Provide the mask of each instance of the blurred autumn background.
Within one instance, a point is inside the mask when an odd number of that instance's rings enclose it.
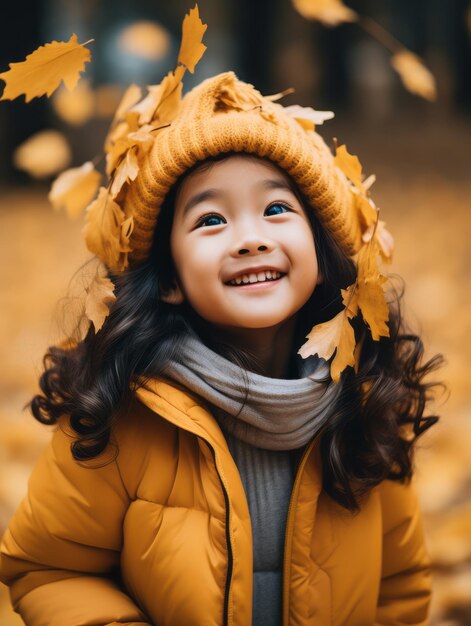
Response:
[[[392,271],[404,277],[406,285],[406,309],[411,327],[423,334],[428,356],[441,351],[448,361],[441,374],[451,394],[440,397],[435,408],[443,418],[422,440],[417,460],[417,474],[424,515],[427,544],[433,560],[435,591],[432,610],[433,626],[471,626],[471,420],[469,388],[471,286],[469,249],[471,216],[471,9],[468,1],[347,0],[348,8],[338,0],[199,0],[200,15],[208,27],[204,40],[208,49],[193,75],[185,76],[184,90],[206,77],[230,69],[268,95],[294,86],[296,92],[284,101],[336,112],[336,117],[318,129],[330,145],[334,136],[360,157],[365,173],[378,176],[372,194],[397,244]],[[106,131],[123,90],[132,82],[142,86],[158,83],[175,64],[183,15],[194,3],[157,0],[41,0],[17,1],[3,7],[0,25],[0,73],[47,41],[66,41],[75,32],[80,43],[90,40],[92,59],[72,95],[62,87],[49,99],[42,97],[25,104],[24,98],[0,102],[0,320],[0,533],[25,493],[30,469],[49,438],[50,430],[36,423],[23,407],[35,391],[43,353],[47,346],[63,338],[64,324],[60,301],[70,288],[71,275],[89,258],[81,239],[83,217],[73,220],[51,208],[47,196],[55,175],[68,167],[77,166],[100,155]],[[9,626],[22,623],[10,608],[6,589],[0,586],[0,625]]]

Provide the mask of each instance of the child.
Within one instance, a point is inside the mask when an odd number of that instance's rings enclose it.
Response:
[[[139,153],[139,175],[89,210],[86,237],[89,247],[106,263],[116,296],[101,330],[91,327],[80,343],[49,349],[39,395],[31,403],[36,419],[59,427],[31,476],[28,494],[10,524],[2,542],[1,579],[10,586],[13,604],[28,626],[86,626],[108,624],[155,624],[159,626],[293,626],[426,624],[430,592],[430,574],[416,497],[411,482],[413,441],[437,419],[422,416],[430,386],[422,378],[438,364],[438,358],[421,365],[422,343],[418,337],[404,333],[396,297],[387,304],[376,289],[372,313],[364,300],[367,287],[382,281],[374,271],[381,232],[386,256],[385,231],[370,219],[373,208],[364,182],[350,183],[304,113],[277,105],[229,72],[205,81],[186,95],[169,122],[154,132],[151,145]],[[341,328],[341,337],[330,341],[337,355],[330,363],[319,341],[331,329]],[[119,165],[137,145],[130,143],[111,169],[111,183],[117,179]],[[354,361],[344,356],[350,330],[357,340]],[[386,308],[390,315],[386,326],[375,318]],[[120,140],[114,137],[107,146],[109,155]],[[355,308],[355,289],[361,304]]]

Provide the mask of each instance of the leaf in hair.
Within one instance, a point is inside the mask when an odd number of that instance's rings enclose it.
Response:
[[[341,372],[348,366],[354,366],[355,362],[354,352],[355,346],[355,340],[353,328],[350,324],[346,309],[342,309],[335,317],[328,321],[314,326],[307,336],[308,341],[302,346],[298,352],[303,358],[316,354],[320,357],[329,360],[335,351],[335,356],[331,364],[331,377],[336,384],[340,379]]]
[[[103,274],[103,272],[97,271],[90,285],[87,290],[87,294],[85,302],[85,313],[89,320],[93,323],[96,334],[101,328],[106,318],[109,314],[109,304],[113,303],[116,299],[114,292],[114,286],[111,280]]]
[[[98,196],[87,209],[87,222],[84,228],[84,234],[87,246],[91,252],[97,256],[113,271],[122,271],[128,266],[128,254],[131,250],[129,242],[133,227],[133,216],[126,217],[119,205],[114,201],[106,188],[101,187]]]

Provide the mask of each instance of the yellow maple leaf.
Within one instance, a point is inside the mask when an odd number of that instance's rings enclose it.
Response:
[[[70,91],[74,89],[85,66],[85,63],[90,61],[91,55],[85,44],[79,44],[74,33],[68,42],[60,42],[54,41],[38,48],[32,53],[26,57],[25,61],[17,63],[11,63],[8,71],[1,73],[0,77],[6,84],[0,100],[13,99],[25,93],[25,101],[28,102],[32,99],[46,94],[50,96],[59,86],[62,81]]]
[[[153,126],[149,125],[145,125],[136,131],[131,132],[119,138],[110,148],[106,156],[107,168],[108,174],[111,174],[118,164],[122,162],[125,157],[126,152],[135,146],[139,146],[142,152],[146,152],[152,144],[154,140],[154,135],[152,134]]]
[[[338,382],[342,371],[348,366],[354,366],[355,362],[354,353],[355,343],[354,330],[350,323],[345,309],[338,313],[335,317],[328,321],[314,326],[307,336],[308,341],[302,346],[298,352],[302,358],[317,354],[318,356],[327,360],[330,359],[335,350],[335,357],[331,364],[331,376],[334,382]]]
[[[206,47],[201,41],[208,25],[202,23],[199,14],[197,3],[194,8],[190,10],[183,20],[182,29],[182,37],[180,49],[178,57],[178,62],[182,64],[193,74],[196,65],[204,54]]]
[[[16,167],[26,172],[35,178],[46,178],[57,173],[69,165],[72,157],[69,145],[64,135],[56,130],[43,130],[30,137],[14,150],[13,161]]]
[[[52,184],[48,197],[54,208],[57,210],[65,208],[70,218],[76,218],[80,213],[89,203],[96,193],[100,182],[101,175],[94,167],[93,163],[89,161],[78,167],[69,169],[61,173]]]
[[[104,144],[106,153],[110,150],[117,140],[123,137],[130,132],[138,128],[138,114],[129,114],[130,109],[140,100],[142,93],[141,88],[135,84],[131,84],[123,94],[114,114]]]
[[[291,105],[287,107],[284,107],[284,111],[291,117],[292,117],[306,130],[315,130],[315,125],[322,125],[325,121],[333,118],[335,114],[331,111],[320,111],[316,110],[311,107],[303,107],[299,105]]]
[[[181,82],[185,72],[185,67],[181,65],[174,70],[168,73],[159,85],[152,85],[148,86],[148,93],[143,100],[130,109],[131,113],[139,113],[139,124],[143,125],[155,120],[162,124],[170,123],[178,113],[181,99],[182,87]]]
[[[116,169],[113,175],[113,179],[111,185],[110,192],[113,199],[117,197],[123,186],[126,182],[134,180],[138,176],[139,169],[137,151],[137,147],[135,146],[126,151],[126,155]]]
[[[118,204],[114,201],[106,188],[101,187],[98,196],[87,208],[86,223],[83,232],[88,249],[105,263],[112,271],[122,271],[128,266],[128,254],[131,250],[129,242],[133,227],[133,216],[126,218],[124,213]]]
[[[106,318],[109,314],[109,305],[117,300],[114,294],[114,286],[111,280],[100,272],[97,272],[88,288],[86,290],[87,293],[85,301],[85,313],[89,320],[93,323],[96,334],[101,328]]]
[[[406,89],[412,93],[420,96],[430,101],[435,101],[437,97],[435,80],[433,75],[424,64],[418,56],[407,50],[403,50],[395,54],[391,58],[391,65],[398,73]]]
[[[357,156],[349,153],[344,143],[343,145],[336,147],[336,152],[334,160],[337,166],[357,188],[361,193],[366,194],[366,190],[362,181],[362,166]]]
[[[292,0],[294,6],[299,13],[304,17],[308,19],[318,20],[326,26],[333,27],[345,22],[355,22],[358,18],[357,13],[342,3],[341,0]]]
[[[362,221],[365,226],[374,228],[375,223],[376,224],[378,216],[378,212],[372,200],[361,193],[355,193],[356,188],[351,188],[354,192],[354,203],[356,208],[360,215]]]
[[[363,318],[369,327],[372,338],[376,341],[382,336],[389,337],[389,330],[387,323],[389,316],[389,311],[382,285],[385,281],[385,277],[381,277],[378,281],[369,281],[371,282],[360,281],[357,288],[358,305],[361,310]]]

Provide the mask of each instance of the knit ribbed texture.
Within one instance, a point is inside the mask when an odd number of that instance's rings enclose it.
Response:
[[[230,152],[244,152],[268,159],[278,165],[293,179],[307,199],[321,222],[348,255],[356,252],[361,244],[361,228],[351,189],[343,173],[335,166],[333,156],[321,137],[316,132],[304,130],[297,121],[286,113],[284,107],[265,98],[251,86],[238,80],[232,72],[226,72],[203,82],[184,96],[178,114],[169,127],[155,131],[155,141],[140,167],[139,176],[128,187],[126,194],[120,202],[127,216],[132,215],[134,219],[134,228],[131,238],[130,264],[136,265],[144,261],[149,255],[159,210],[168,192],[182,174],[195,164],[210,157]]]

